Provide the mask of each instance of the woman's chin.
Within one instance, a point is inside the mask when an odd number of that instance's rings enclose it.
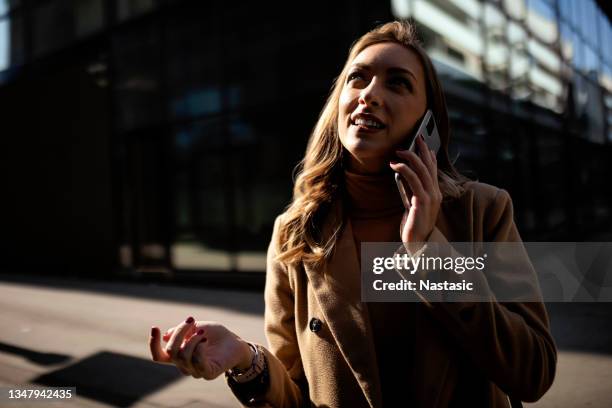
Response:
[[[352,167],[356,170],[359,169],[369,172],[375,173],[386,170],[389,167],[387,158],[388,154],[387,149],[381,148],[381,146],[376,146],[371,143],[363,142],[355,143],[348,147],[347,148],[351,156]]]
[[[347,149],[352,150],[363,150],[376,149],[376,146],[380,143],[376,143],[379,142],[370,136],[372,135],[365,135],[358,133],[349,131],[344,140],[343,139],[343,143]]]
[[[363,159],[369,159],[381,158],[386,156],[388,149],[383,146],[378,142],[367,138],[352,138],[348,146],[345,146],[352,155],[360,160]]]

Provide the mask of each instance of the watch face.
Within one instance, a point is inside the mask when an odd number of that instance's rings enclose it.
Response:
[[[265,370],[267,366],[264,353],[262,349],[257,346],[253,345],[249,343],[250,347],[254,350],[253,358],[251,364],[247,369],[241,370],[238,368],[232,369],[227,372],[229,376],[234,382],[243,384],[249,382],[260,375]]]

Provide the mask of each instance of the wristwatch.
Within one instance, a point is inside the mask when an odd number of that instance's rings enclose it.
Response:
[[[244,383],[250,381],[263,371],[265,362],[264,359],[264,353],[251,343],[247,343],[253,351],[253,358],[251,364],[249,368],[245,370],[240,370],[239,368],[235,368],[228,370],[231,377],[239,383]]]
[[[265,395],[269,387],[270,381],[267,360],[260,346],[248,343],[255,353],[250,367],[244,371],[237,369],[231,369],[225,372],[226,380],[228,385],[233,392],[244,405],[251,404]]]

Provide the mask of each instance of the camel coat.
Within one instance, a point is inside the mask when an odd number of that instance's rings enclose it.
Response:
[[[268,251],[265,296],[265,331],[269,346],[264,351],[269,366],[270,387],[264,396],[250,400],[236,388],[231,389],[244,406],[378,408],[382,406],[381,389],[367,305],[360,301],[360,269],[350,221],[345,215],[341,199],[336,199],[322,228],[323,234],[329,233],[338,220],[344,220],[333,256],[317,269],[305,264],[288,267],[274,260],[279,249],[278,232],[283,215],[277,217]],[[417,407],[447,407],[451,406],[494,407],[520,406],[520,401],[534,401],[540,398],[552,384],[556,367],[556,348],[550,333],[547,312],[542,302],[518,303],[429,302],[421,296],[422,302],[416,306],[414,350],[397,350],[414,353],[414,376],[406,388]],[[442,203],[437,223],[427,242],[492,242],[521,241],[513,217],[512,203],[507,191],[482,183],[470,181],[461,197]],[[527,257],[523,269],[511,273],[528,275],[528,281],[533,281],[534,273]],[[397,367],[398,376],[410,367]],[[318,329],[312,330],[312,319],[317,319]]]

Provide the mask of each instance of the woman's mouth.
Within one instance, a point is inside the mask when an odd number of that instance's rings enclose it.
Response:
[[[372,132],[384,129],[386,126],[378,121],[370,119],[358,118],[351,122],[351,126],[356,126],[359,130],[363,130]]]

